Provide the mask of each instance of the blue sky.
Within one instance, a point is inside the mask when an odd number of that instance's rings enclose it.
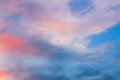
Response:
[[[120,23],[118,23],[114,25],[110,28],[101,33],[94,35],[90,36],[91,42],[89,45],[91,46],[89,47],[96,47],[97,46],[105,43],[108,42],[113,43],[111,42],[116,43],[118,43],[119,45],[120,41],[119,43],[120,39],[120,34],[119,36],[120,32]]]
[[[91,4],[90,0],[72,0],[69,4],[72,11],[75,12],[79,12],[83,10]]]

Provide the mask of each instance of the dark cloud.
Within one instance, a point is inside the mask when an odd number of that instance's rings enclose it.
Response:
[[[119,75],[120,71],[119,68],[115,68],[115,66],[113,65],[108,65],[110,66],[104,65],[105,66],[93,65],[86,65],[88,64],[84,65],[84,64],[76,66],[77,67],[72,67],[72,69],[69,69],[66,73],[65,67],[60,67],[60,65],[56,64],[50,64],[50,66],[46,68],[43,68],[43,70],[40,66],[36,67],[32,68],[34,67],[28,68],[30,67],[25,68],[22,66],[20,66],[21,69],[18,68],[18,69],[17,73],[16,73],[19,79],[18,80],[22,79],[29,80],[81,80],[79,79],[86,80],[119,80],[120,78],[120,73]],[[71,66],[72,65],[69,65],[68,64],[68,68]],[[26,76],[24,75],[29,74]],[[63,66],[62,64],[61,66]]]

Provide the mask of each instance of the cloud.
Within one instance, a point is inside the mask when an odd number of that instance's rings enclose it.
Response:
[[[50,3],[48,6],[49,1],[44,1],[45,4],[44,7],[47,7],[47,12],[48,14],[43,15],[43,16],[42,20],[40,17],[37,22],[31,21],[28,23],[32,23],[28,26],[32,26],[33,31],[30,32],[32,33],[36,33],[38,36],[42,34],[43,35],[43,39],[52,44],[58,46],[63,46],[69,49],[69,48],[76,49],[76,50],[81,49],[78,51],[86,51],[87,47],[88,43],[89,45],[89,40],[86,39],[86,37],[91,35],[94,34],[98,34],[103,31],[107,29],[119,21],[119,17],[115,15],[117,15],[119,11],[119,8],[115,8],[114,10],[108,8],[112,7],[109,5],[112,3],[115,5],[111,5],[114,7],[119,5],[119,1],[116,1],[115,3],[111,1],[106,2],[106,4],[102,4],[102,2],[95,1],[93,0],[91,5],[89,6],[94,6],[90,12],[86,7],[85,11],[87,11],[88,10],[88,13],[83,15],[81,15],[84,11],[79,13],[78,15],[72,13],[70,9],[68,4],[70,1],[65,0],[65,3],[63,0],[62,2],[56,1],[50,2]],[[58,3],[59,3],[58,7],[56,7],[54,6]],[[102,5],[106,7],[103,8],[101,7]],[[39,2],[42,3],[42,2],[43,1]],[[43,17],[45,16],[47,16],[47,17]],[[60,4],[60,9],[59,7]],[[100,4],[97,4],[98,3]]]
[[[45,0],[37,1],[39,0],[19,1],[17,2],[13,0],[12,0],[8,2],[10,3],[5,3],[8,5],[1,5],[2,9],[1,8],[2,11],[1,15],[3,19],[8,19],[7,22],[9,24],[5,26],[4,29],[7,32],[14,32],[14,34],[17,34],[32,37],[32,36],[36,37],[35,36],[41,39],[43,39],[53,45],[58,46],[62,46],[67,48],[68,49],[72,48],[74,50],[80,52],[85,52],[87,51],[87,47],[90,41],[91,40],[85,39],[89,36],[94,34],[98,34],[103,31],[110,27],[116,23],[120,20],[118,14],[120,10],[116,7],[119,7],[120,2],[118,0],[114,1],[113,0],[107,1],[106,0],[104,4],[98,0],[92,0],[90,5],[88,5],[82,11],[75,13],[73,13],[71,9],[69,3],[72,1],[68,0],[59,1],[54,0],[54,1]],[[16,29],[15,31],[11,31],[9,28],[9,26]],[[15,13],[20,14],[16,16],[18,17],[11,17],[9,18],[10,15],[14,16],[16,15]],[[12,9],[7,7],[9,7],[13,6],[11,7],[16,9],[12,10],[9,9]],[[22,30],[21,33],[17,26]],[[9,13],[5,15],[2,14],[2,13]],[[4,0],[3,2],[2,0],[2,4],[5,4]],[[21,19],[23,20],[19,21],[19,18]],[[91,8],[90,12],[89,9],[89,8]],[[8,12],[9,10],[12,12]],[[6,23],[5,20],[4,23],[5,24]]]
[[[25,59],[20,60],[22,59],[17,60],[17,59],[13,62],[15,63],[11,62],[13,63],[11,64],[15,64],[15,66],[9,67],[9,68],[13,75],[14,74],[17,78],[17,80],[24,79],[29,80],[29,79],[33,80],[31,79],[40,80],[38,79],[47,80],[57,80],[62,79],[62,80],[66,79],[69,80],[69,79],[73,80],[77,79],[90,80],[94,79],[95,80],[107,79],[112,78],[113,80],[113,78],[117,80],[117,79],[119,80],[119,72],[120,72],[119,68],[119,64],[107,64],[105,63],[104,65],[98,64],[79,64],[68,62],[63,61],[63,62],[52,61],[52,62],[50,61],[44,62],[44,60],[41,60],[41,62],[36,59],[35,61],[31,59],[30,60],[35,62],[31,63],[23,63],[27,61],[21,61]]]
[[[74,13],[71,9],[69,4],[72,0],[51,0],[53,1],[47,0],[25,0],[27,1],[22,0],[18,1],[14,0],[1,0],[0,3],[0,56],[1,60],[0,63],[0,67],[3,66],[8,69],[0,73],[0,76],[11,77],[11,73],[15,76],[13,80],[28,80],[32,79],[37,80],[41,79],[44,80],[70,80],[68,79],[74,80],[78,80],[82,78],[84,80],[115,79],[119,79],[118,72],[114,70],[119,68],[119,56],[116,60],[115,56],[119,54],[114,55],[113,53],[119,53],[119,47],[115,47],[117,44],[109,43],[101,44],[93,48],[89,44],[92,40],[87,37],[93,35],[97,35],[102,33],[112,26],[120,21],[120,16],[118,15],[120,11],[119,6],[120,2],[117,0],[113,1],[113,0],[102,1],[98,0],[91,0],[90,5],[86,5],[84,9]],[[89,66],[86,68],[78,69],[77,65],[81,65],[78,67],[82,67],[82,65]],[[93,68],[90,68],[92,64]],[[95,68],[99,68],[100,66],[100,70]],[[110,74],[107,72],[111,72]]]
[[[13,74],[5,69],[4,67],[0,67],[0,79],[2,80],[9,79],[13,79]]]
[[[6,34],[0,34],[0,49],[1,51],[0,55],[14,55],[10,53],[15,53],[17,56],[18,51],[19,52],[23,53],[22,52],[32,53],[30,52],[35,52],[35,47],[31,45],[33,44],[30,44],[25,40],[19,37],[14,35],[8,34],[4,33]],[[25,54],[20,54],[23,55]]]

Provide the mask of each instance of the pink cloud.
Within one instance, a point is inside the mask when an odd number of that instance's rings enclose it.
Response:
[[[32,53],[30,52],[35,52],[36,48],[30,44],[28,44],[30,43],[26,41],[26,40],[14,35],[8,34],[0,34],[0,50],[4,51],[5,52],[9,55],[11,55],[11,53],[15,52],[13,53],[18,52],[22,52],[20,51],[24,52],[27,52]],[[21,54],[20,54],[18,55],[23,55]],[[1,52],[0,54],[2,54]],[[3,54],[4,56],[4,53]]]

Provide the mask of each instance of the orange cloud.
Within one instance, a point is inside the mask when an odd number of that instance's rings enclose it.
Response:
[[[0,72],[0,79],[3,78],[7,78],[11,77],[11,73],[7,72]]]
[[[13,78],[13,74],[12,73],[7,71],[4,67],[0,67],[0,79],[11,78],[12,79]]]

